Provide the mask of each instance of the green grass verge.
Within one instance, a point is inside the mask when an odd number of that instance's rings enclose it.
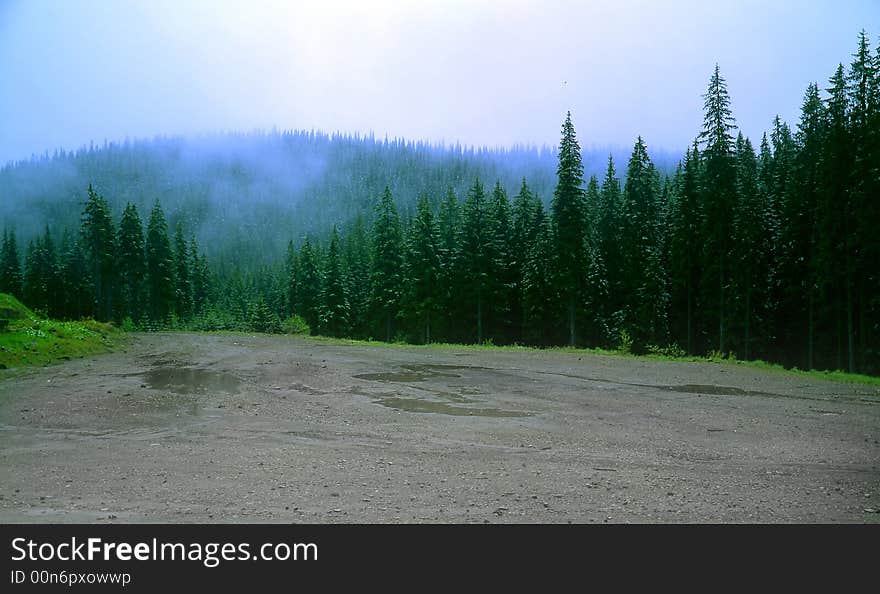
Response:
[[[109,351],[124,339],[124,333],[116,329],[112,325],[91,320],[65,322],[40,318],[36,316],[11,296],[0,293],[0,308],[5,308],[7,316],[13,316],[12,310],[24,316],[16,319],[10,319],[6,328],[0,328],[0,369],[13,369],[27,367],[48,365],[71,359]]]

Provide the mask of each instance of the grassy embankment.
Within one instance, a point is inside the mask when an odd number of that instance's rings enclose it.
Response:
[[[13,297],[7,294],[0,293],[0,370],[24,367],[48,365],[62,361],[108,351],[123,339],[124,334],[109,324],[89,320],[73,322],[65,322],[42,318],[36,315]]]

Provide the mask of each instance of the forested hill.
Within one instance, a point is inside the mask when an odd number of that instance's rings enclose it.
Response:
[[[279,332],[285,319],[293,327],[331,336],[475,343],[594,346],[644,352],[707,354],[765,359],[791,366],[880,374],[880,55],[862,31],[850,67],[840,64],[823,85],[808,84],[794,129],[777,117],[768,133],[753,141],[738,131],[725,79],[716,65],[704,95],[704,114],[692,146],[670,176],[638,136],[628,159],[583,151],[568,113],[557,151],[474,151],[303,133],[217,137],[196,141],[158,141],[87,151],[7,168],[0,177],[7,226],[0,249],[0,291],[21,297],[25,305],[63,319],[89,316],[138,328],[244,329]],[[38,237],[25,240],[25,220],[47,224]]]
[[[414,213],[419,194],[425,192],[437,207],[451,186],[458,195],[464,195],[477,177],[516,191],[524,177],[547,205],[556,182],[556,149],[544,148],[479,149],[349,135],[331,135],[310,131],[215,134],[191,138],[161,138],[105,144],[9,164],[0,169],[0,227],[15,227],[18,237],[25,242],[42,232],[47,224],[57,237],[66,229],[77,231],[89,184],[107,199],[116,220],[129,201],[141,212],[149,212],[158,198],[173,228],[179,220],[193,232],[212,258],[221,262],[234,255],[248,269],[248,261],[272,261],[283,256],[289,238],[299,242],[305,234],[325,235],[334,223],[344,228],[359,214],[369,217],[385,186],[389,186],[404,220]],[[626,163],[628,149],[590,149],[583,152],[586,172],[602,174],[610,152],[618,163]],[[654,151],[652,155],[659,170],[671,173],[681,155]]]

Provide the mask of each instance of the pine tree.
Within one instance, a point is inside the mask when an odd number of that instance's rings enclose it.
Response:
[[[23,297],[23,302],[30,308],[43,314],[46,314],[46,302],[45,287],[42,276],[43,270],[43,261],[44,257],[41,242],[38,238],[37,242],[31,241],[28,244],[25,255],[25,262],[22,291]]]
[[[362,217],[358,216],[344,239],[344,264],[348,274],[351,335],[357,338],[365,338],[370,337],[371,268],[369,240]]]
[[[401,228],[397,210],[392,198],[390,189],[387,185],[377,208],[373,237],[374,254],[373,261],[373,303],[379,319],[383,322],[385,338],[389,343],[392,339],[393,324],[400,310],[403,274],[403,244]]]
[[[477,178],[468,194],[464,207],[460,248],[460,257],[462,292],[459,296],[464,308],[464,318],[475,330],[475,334],[470,334],[470,339],[480,343],[484,341],[485,304],[489,294],[490,255],[487,248],[489,227],[488,222],[488,209],[482,184]]]
[[[19,257],[16,237],[14,228],[7,231],[4,227],[4,233],[2,245],[2,251],[0,251],[0,292],[9,294],[21,298],[22,296],[22,280],[21,265]]]
[[[558,178],[552,205],[552,221],[555,243],[555,258],[560,294],[566,310],[566,324],[568,331],[568,345],[575,346],[577,338],[577,314],[579,303],[583,295],[587,267],[585,243],[586,233],[585,210],[583,190],[583,166],[579,147],[569,111],[562,128],[557,171]]]
[[[62,317],[69,319],[80,319],[91,314],[94,308],[94,300],[93,285],[90,275],[90,270],[88,262],[79,240],[66,235],[62,245],[61,282],[63,289],[63,298]]]
[[[298,255],[292,239],[288,241],[285,262],[285,270],[287,285],[286,303],[285,312],[285,318],[290,316],[296,313],[297,292],[298,292],[296,283],[299,275],[298,270]]]
[[[192,307],[193,314],[198,315],[202,313],[207,304],[209,295],[210,275],[207,261],[207,257],[203,254],[200,255],[197,241],[194,235],[190,241],[189,271],[192,287],[192,294],[193,296]]]
[[[449,341],[454,342],[463,340],[464,335],[460,327],[461,285],[459,243],[461,231],[460,210],[456,195],[449,187],[445,200],[441,203],[438,218],[438,259],[439,263],[438,280],[440,290],[438,297],[441,315],[439,334]]]
[[[621,233],[622,223],[622,203],[620,181],[616,173],[613,158],[610,154],[605,176],[601,185],[597,233],[598,252],[605,270],[605,282],[608,298],[604,306],[606,314],[604,322],[604,340],[609,341],[607,346],[614,346],[610,341],[616,341],[622,328],[625,304],[623,298],[623,257],[622,250],[623,238]]]
[[[792,350],[798,345],[806,346],[806,353],[799,356],[791,355],[798,366],[811,370],[814,366],[815,311],[816,290],[815,275],[815,213],[820,187],[819,166],[824,149],[825,123],[824,107],[815,84],[811,84],[806,92],[796,138],[796,146],[790,182],[783,197],[781,208],[783,225],[781,229],[782,271],[785,276],[785,287],[783,307],[789,315],[790,326],[787,333]]]
[[[673,334],[689,355],[696,352],[695,330],[697,326],[695,319],[701,270],[701,243],[700,236],[702,225],[699,217],[701,193],[700,183],[701,175],[700,156],[696,142],[688,152],[676,177],[675,190],[675,198],[670,210],[670,238],[669,242],[671,305]]]
[[[143,313],[144,303],[143,285],[145,273],[145,254],[143,224],[134,205],[128,203],[125,207],[119,227],[117,241],[117,270],[119,275],[120,299],[119,318],[130,317],[135,320],[139,319]]]
[[[430,343],[432,339],[432,325],[439,302],[439,293],[438,280],[440,272],[439,245],[439,234],[427,195],[422,193],[417,208],[417,214],[410,227],[407,242],[406,277],[408,292],[406,297],[407,307],[417,321],[419,340],[424,343]]]
[[[249,312],[249,326],[251,331],[263,333],[274,333],[276,334],[281,332],[281,324],[276,313],[272,309],[267,302],[264,295],[260,294],[256,300],[250,305]]]
[[[190,275],[190,269],[189,252],[184,235],[182,222],[178,220],[174,241],[174,251],[173,258],[174,262],[175,296],[175,310],[179,319],[184,320],[190,316],[192,308],[192,287]]]
[[[526,258],[535,238],[536,230],[534,222],[537,211],[540,205],[539,199],[533,195],[524,177],[520,190],[514,199],[512,211],[512,233],[510,249],[511,264],[511,272],[514,284],[511,293],[510,317],[514,324],[513,341],[518,343],[523,337],[523,329],[524,315],[522,302],[523,286],[523,277]]]
[[[511,317],[511,295],[516,286],[510,252],[511,248],[512,234],[510,219],[510,204],[506,193],[497,180],[487,211],[487,240],[486,244],[488,269],[488,286],[486,314],[487,321],[486,328],[488,337],[496,343],[508,343],[511,339],[513,324]]]
[[[44,270],[43,275],[45,286],[47,314],[54,319],[60,317],[63,311],[64,293],[64,289],[62,281],[60,256],[53,240],[47,224],[45,229],[43,239],[44,261]]]
[[[98,318],[106,321],[113,318],[113,299],[115,287],[115,258],[116,250],[115,233],[108,204],[104,198],[96,193],[91,185],[88,186],[88,196],[83,213],[81,232],[85,251],[88,259],[95,292],[97,309],[95,313]]]
[[[853,158],[849,119],[849,100],[844,68],[841,63],[829,81],[831,85],[827,90],[829,96],[826,103],[827,125],[826,140],[820,175],[822,186],[817,207],[817,224],[820,229],[817,250],[817,259],[820,290],[828,304],[823,334],[834,337],[832,368],[854,371],[855,365],[852,307],[854,287],[854,222],[856,217],[849,188]]]
[[[591,346],[598,346],[605,342],[609,335],[608,319],[609,315],[608,308],[609,299],[608,274],[602,251],[602,225],[603,203],[598,178],[592,174],[587,186],[585,203],[586,207],[585,217],[587,228],[586,246],[588,266],[586,275],[585,306],[585,337],[590,337],[585,342]]]
[[[762,337],[766,323],[766,283],[770,273],[770,255],[769,236],[765,214],[766,205],[759,187],[758,162],[751,142],[739,133],[736,146],[737,182],[737,201],[733,222],[733,268],[732,273],[737,296],[736,325],[741,332],[742,357],[748,360],[766,344]],[[757,343],[759,348],[755,349],[752,343]]]
[[[872,56],[866,32],[862,30],[859,35],[858,46],[847,76],[850,111],[850,129],[853,151],[853,159],[850,180],[850,191],[853,211],[859,214],[854,221],[852,244],[858,257],[854,264],[854,303],[851,314],[855,316],[854,330],[858,343],[855,347],[854,369],[866,371],[874,360],[880,365],[880,349],[876,345],[880,340],[880,242],[876,232],[880,225],[880,206],[877,197],[880,193],[880,177],[878,173],[880,158],[880,132],[877,128],[880,109],[880,69]]]
[[[663,253],[659,230],[660,215],[658,207],[657,184],[657,174],[648,156],[647,149],[641,137],[636,142],[629,162],[621,210],[622,232],[624,240],[622,247],[623,280],[622,284],[626,306],[625,323],[627,331],[638,349],[650,344],[657,344],[666,342],[666,318],[667,294]]]
[[[339,337],[346,335],[349,329],[350,311],[348,295],[340,252],[338,232],[334,224],[327,258],[326,271],[321,297],[322,307],[321,323],[320,327],[322,332],[330,336]]]
[[[305,241],[300,249],[298,270],[299,276],[296,282],[297,292],[297,299],[295,312],[301,316],[309,326],[312,335],[318,334],[320,314],[320,291],[322,284],[322,279],[318,263],[318,259],[310,240],[307,236]]]
[[[163,324],[167,321],[175,306],[175,292],[174,261],[168,236],[167,225],[161,205],[157,200],[151,212],[148,224],[145,244],[146,260],[146,280],[148,300],[148,311],[150,319],[154,322]]]
[[[718,329],[716,337],[719,352],[726,352],[727,303],[730,268],[730,241],[732,222],[732,211],[736,200],[735,189],[736,174],[732,131],[735,127],[725,80],[717,64],[704,97],[704,124],[700,138],[704,145],[703,155],[702,206],[704,226],[701,236],[704,243],[701,286],[703,295],[701,307],[711,325],[704,329],[712,337],[712,326]]]
[[[522,296],[524,321],[523,326],[524,339],[527,343],[542,346],[549,344],[550,336],[547,331],[554,311],[554,304],[558,298],[552,275],[554,252],[552,232],[542,205],[538,201],[533,221],[534,239],[528,249],[523,267]]]

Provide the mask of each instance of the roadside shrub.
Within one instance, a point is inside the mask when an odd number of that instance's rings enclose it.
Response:
[[[633,340],[627,330],[621,329],[619,333],[619,342],[617,350],[622,354],[629,354],[632,352]]]
[[[130,316],[126,316],[122,321],[120,327],[123,331],[128,332],[133,332],[138,330],[138,326],[134,322]]]
[[[200,331],[231,331],[241,329],[241,325],[232,314],[226,311],[211,307],[202,312],[198,315],[190,322],[190,326],[193,330]]]
[[[294,314],[282,322],[281,327],[283,333],[294,335],[310,335],[310,328],[308,324],[301,316]]]
[[[708,360],[714,362],[720,362],[725,361],[736,362],[737,358],[735,352],[731,352],[725,353],[718,350],[712,350],[708,351],[707,358]]]
[[[251,307],[249,325],[251,331],[263,333],[281,333],[282,329],[280,320],[278,316],[268,305],[262,295]]]
[[[665,346],[647,345],[647,350],[649,354],[660,356],[674,358],[682,358],[686,356],[686,352],[677,344],[672,344]]]

